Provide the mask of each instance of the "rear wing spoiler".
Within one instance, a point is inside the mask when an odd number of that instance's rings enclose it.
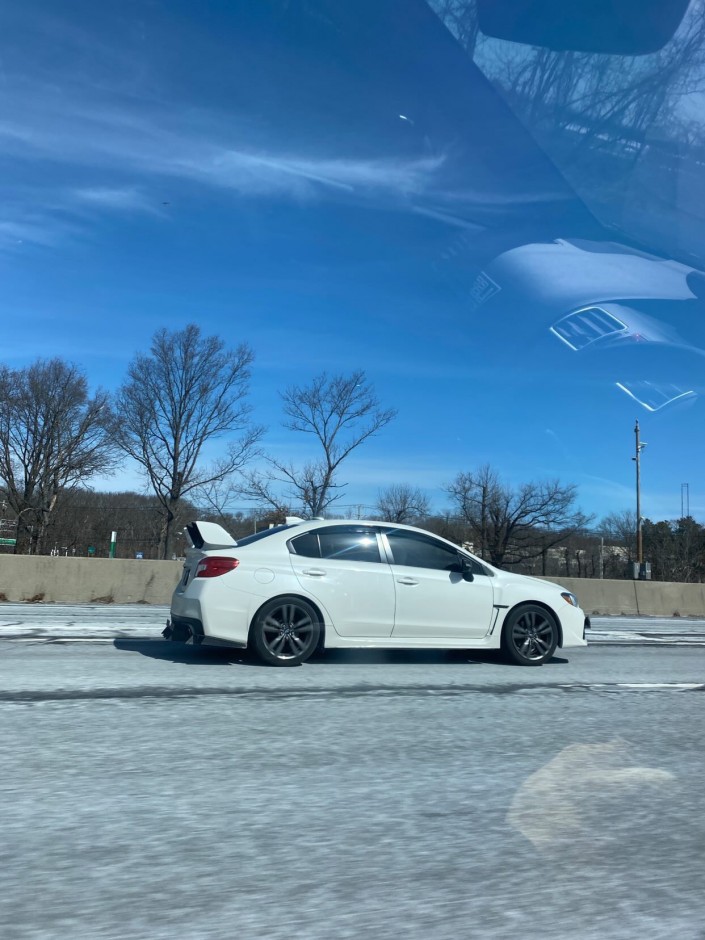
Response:
[[[214,549],[232,548],[237,544],[235,539],[219,524],[205,521],[196,521],[191,523],[184,528],[185,535],[193,548],[206,551]]]

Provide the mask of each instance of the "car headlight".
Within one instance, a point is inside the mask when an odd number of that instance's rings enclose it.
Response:
[[[561,597],[568,603],[576,608],[579,607],[578,598],[572,593],[567,591],[561,593]]]

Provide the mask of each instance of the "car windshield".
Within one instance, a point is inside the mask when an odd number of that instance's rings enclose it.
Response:
[[[691,433],[705,387],[705,223],[704,21],[700,2],[676,4],[659,38],[629,55],[630,26],[604,32],[625,53],[549,48],[506,37],[486,0],[308,0],[181,4],[176,15],[162,5],[87,4],[74,0],[57,13],[43,0],[12,5],[6,26],[17,39],[5,52],[1,133],[6,217],[1,227],[6,309],[4,345],[20,370],[37,356],[69,359],[119,400],[121,481],[130,492],[153,488],[156,512],[194,514],[203,506],[244,536],[267,509],[276,525],[289,513],[377,518],[380,498],[398,484],[422,491],[428,511],[401,518],[408,521],[458,515],[458,502],[448,495],[459,474],[490,468],[512,493],[550,477],[574,487],[575,505],[591,523],[632,512],[634,417],[651,443],[646,518],[671,520],[692,510],[681,489],[705,456],[702,436]],[[180,358],[174,344],[195,342],[213,336],[238,356],[237,409],[204,422],[177,401],[149,409]],[[42,521],[30,522],[19,485],[11,516],[27,522],[20,538],[51,546]],[[133,548],[172,557],[176,522],[166,535],[135,535]],[[106,459],[93,480],[103,492],[116,488]],[[520,22],[515,0],[508,0],[503,25]],[[91,537],[78,533],[71,542],[84,554]],[[174,427],[182,439],[174,450],[166,445]],[[72,497],[79,515],[90,500]],[[200,386],[181,383],[186,398]],[[153,425],[139,423],[145,406]]]
[[[10,940],[292,940],[465,940],[705,940],[703,734],[705,609],[705,0],[4,0],[0,5],[0,633],[2,757],[0,937]]]

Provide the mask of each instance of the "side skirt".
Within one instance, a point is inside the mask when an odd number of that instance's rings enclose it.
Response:
[[[343,637],[336,634],[331,630],[326,630],[325,648],[380,649],[500,649],[500,638],[495,635],[488,635],[481,637],[456,639],[431,637],[427,638],[361,637]]]

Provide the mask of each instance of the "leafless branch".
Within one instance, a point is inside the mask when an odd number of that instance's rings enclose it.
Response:
[[[349,375],[329,376],[325,373],[318,375],[306,386],[293,385],[282,393],[286,429],[310,435],[316,440],[321,456],[298,468],[289,463],[269,458],[271,469],[270,484],[277,481],[286,485],[290,495],[310,516],[318,516],[341,495],[342,485],[337,483],[336,474],[343,461],[358,447],[392,421],[396,414],[395,409],[383,409],[363,371],[358,370]]]
[[[117,402],[117,441],[122,450],[138,463],[163,509],[162,555],[168,558],[170,534],[175,508],[185,496],[223,482],[240,470],[256,455],[263,429],[250,425],[250,408],[246,404],[253,353],[245,343],[230,351],[218,336],[204,337],[198,326],[191,324],[182,330],[171,332],[161,329],[154,335],[149,355],[138,354],[129,367],[127,379],[119,391]],[[203,448],[211,442],[234,434],[239,436],[229,443],[225,456],[208,464],[202,461]]]
[[[111,473],[116,464],[116,450],[111,435],[112,419],[108,394],[100,389],[90,398],[85,374],[76,366],[58,358],[39,360],[27,368],[15,370],[0,366],[0,479],[4,484],[8,503],[18,519],[17,534],[19,551],[29,539],[29,550],[36,551],[40,548],[60,491],[84,485],[95,475]]]

